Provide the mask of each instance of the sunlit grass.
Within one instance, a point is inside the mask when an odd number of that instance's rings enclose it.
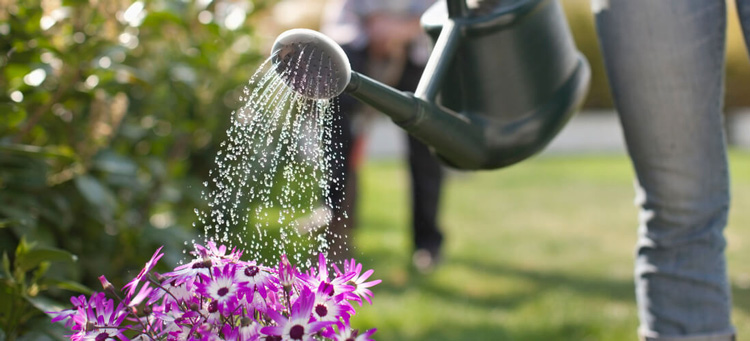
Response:
[[[444,194],[442,219],[446,235],[444,262],[436,272],[422,277],[409,269],[411,248],[406,168],[398,162],[370,162],[362,169],[360,214],[356,240],[358,258],[376,270],[375,277],[385,280],[375,291],[375,305],[361,308],[353,320],[361,328],[378,327],[377,338],[383,340],[634,340],[637,321],[632,282],[632,266],[637,212],[633,204],[632,170],[626,155],[586,155],[582,156],[542,156],[503,170],[488,172],[452,174]],[[750,330],[750,254],[744,246],[750,241],[750,210],[744,209],[750,202],[750,154],[735,151],[732,155],[733,187],[733,208],[727,233],[730,239],[729,258],[735,297],[734,323],[742,336]]]

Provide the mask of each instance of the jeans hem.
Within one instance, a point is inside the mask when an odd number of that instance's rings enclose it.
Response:
[[[735,341],[735,330],[733,329],[727,331],[716,333],[682,336],[660,336],[658,333],[640,328],[638,332],[640,341]]]

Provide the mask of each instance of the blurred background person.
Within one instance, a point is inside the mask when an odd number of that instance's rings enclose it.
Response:
[[[333,0],[328,2],[323,17],[321,31],[332,38],[343,47],[349,57],[353,70],[361,72],[403,91],[415,91],[430,53],[430,42],[419,23],[420,15],[435,1],[429,0],[388,0],[378,1],[356,0]],[[438,221],[438,212],[443,179],[442,167],[426,146],[411,136],[407,136],[408,146],[408,160],[411,177],[411,187],[413,254],[413,264],[417,270],[424,272],[432,270],[439,260],[443,237]],[[333,160],[331,167],[333,176],[328,201],[332,209],[331,233],[346,239],[356,222],[357,167],[363,151],[364,131],[362,113],[363,107],[353,98],[345,94],[340,97],[340,114],[335,120],[333,134],[333,155],[344,155],[343,160]]]

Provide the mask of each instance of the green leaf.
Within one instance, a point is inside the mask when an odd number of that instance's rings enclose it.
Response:
[[[27,340],[32,341],[68,341],[71,340],[63,335],[71,334],[71,330],[65,327],[62,321],[58,323],[50,323],[50,316],[39,316],[31,320],[26,324],[27,330],[31,330],[19,338],[18,341],[23,341]]]
[[[142,24],[145,27],[158,28],[163,27],[166,22],[170,22],[176,25],[181,25],[185,23],[185,21],[177,15],[173,13],[166,11],[154,11],[149,13]]]
[[[137,169],[137,165],[133,160],[114,153],[111,151],[103,151],[97,155],[93,161],[93,168],[104,172],[121,175],[135,176]]]
[[[113,214],[117,203],[115,197],[109,189],[103,185],[102,185],[100,181],[93,177],[88,175],[83,175],[75,178],[75,185],[83,196],[91,205],[100,209],[103,216],[108,217]]]
[[[32,283],[37,283],[46,273],[49,268],[50,268],[51,264],[50,262],[41,262],[38,267],[34,268],[32,279]]]
[[[8,103],[0,103],[0,112],[4,112],[5,116],[1,126],[5,127],[15,127],[25,120],[26,116],[26,111],[18,104],[12,102]]]
[[[57,312],[66,309],[71,308],[67,305],[43,296],[39,296],[31,297],[26,296],[25,298],[27,302],[28,302],[40,311],[46,313],[53,312]]]
[[[22,230],[17,232],[26,232],[29,228],[33,228],[36,224],[37,220],[34,214],[33,215],[27,207],[17,207],[12,204],[11,204],[0,207],[0,216],[11,218],[3,221],[8,224],[9,227],[16,225],[20,227]],[[16,197],[16,202],[23,198]],[[16,204],[20,204],[17,202],[13,203]]]
[[[19,63],[13,62],[6,65],[5,70],[5,74],[6,78],[10,80],[21,79],[32,70],[30,68],[26,63]]]
[[[3,329],[0,326],[0,341],[5,341],[6,339],[6,335]]]
[[[6,251],[3,253],[2,264],[2,273],[0,273],[0,279],[12,279],[13,277],[10,268],[10,261]]]
[[[46,261],[53,262],[67,262],[72,263],[77,261],[77,256],[74,255],[64,250],[52,248],[41,248],[37,249],[32,249],[25,254],[20,256],[16,260],[16,265],[20,270],[25,271],[31,270],[37,266],[42,262]]]
[[[35,242],[29,243],[27,242],[25,237],[23,236],[22,236],[16,249],[15,252],[16,259],[23,257],[26,253],[27,253],[35,246]]]
[[[93,290],[84,285],[77,282],[65,280],[61,280],[52,278],[46,278],[41,281],[42,285],[50,287],[55,287],[61,289],[72,291],[85,294],[90,294]]]
[[[17,305],[18,298],[20,298],[20,294],[15,290],[16,286],[14,285],[12,286],[8,285],[2,281],[0,281],[0,315],[4,318],[9,315],[15,305]],[[6,328],[10,325],[6,323],[4,324],[0,322],[0,326],[5,326]]]
[[[42,147],[30,145],[16,144],[0,144],[0,152],[11,152],[9,153],[41,157],[50,157],[61,158],[71,160],[75,160],[75,155],[71,148],[66,146],[52,146]]]

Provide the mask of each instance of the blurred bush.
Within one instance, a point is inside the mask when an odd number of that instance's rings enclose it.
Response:
[[[45,296],[60,299],[70,294],[61,289],[81,288],[69,283],[81,282],[97,290],[97,276],[105,272],[115,285],[121,285],[138,271],[158,245],[166,245],[166,264],[175,264],[182,256],[183,243],[193,238],[194,209],[203,205],[200,194],[229,121],[230,112],[239,106],[243,87],[267,53],[265,41],[249,22],[270,5],[271,0],[240,1],[222,0],[137,0],[0,0],[0,253],[7,255],[9,274],[25,249],[22,239],[42,250],[66,250],[77,256],[77,262],[66,261],[49,268],[49,258],[19,269],[30,274],[43,266],[45,276],[69,284],[46,286],[46,293],[31,285],[18,286],[18,276],[0,276],[0,301],[8,302],[13,294],[31,298]],[[30,328],[34,309],[0,303],[0,338],[12,339]],[[18,310],[22,308],[33,313],[19,322]],[[21,276],[27,282],[34,276]]]

